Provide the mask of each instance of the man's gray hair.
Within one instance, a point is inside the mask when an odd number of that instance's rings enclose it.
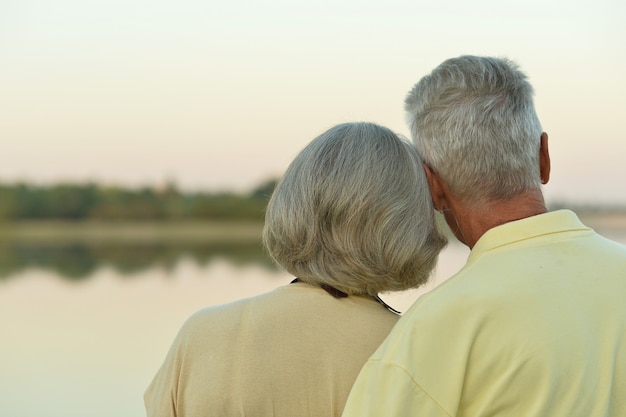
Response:
[[[412,145],[388,129],[371,123],[347,123],[335,126],[317,137],[297,155],[276,187],[267,208],[263,236],[264,244],[275,261],[289,272],[303,281],[315,285],[327,284],[349,294],[370,294],[414,288],[426,282],[436,263],[437,256],[446,243],[435,224],[433,207],[420,157]]]
[[[406,98],[405,107],[408,122],[414,142],[427,165],[443,179],[454,194],[471,203],[499,199],[509,199],[524,190],[540,188],[539,150],[542,128],[535,110],[533,100],[533,89],[526,77],[515,63],[505,58],[463,56],[447,60],[418,82]]]

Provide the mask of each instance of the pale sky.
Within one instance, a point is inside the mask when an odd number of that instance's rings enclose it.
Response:
[[[0,182],[23,180],[40,183],[95,181],[133,186],[162,184],[170,178],[186,190],[249,190],[266,179],[280,175],[297,152],[313,138],[336,123],[365,120],[382,124],[406,136],[403,107],[405,95],[420,78],[447,58],[464,54],[506,56],[518,62],[535,87],[537,109],[545,131],[549,133],[553,176],[545,191],[549,201],[626,203],[626,135],[622,126],[626,113],[626,3],[621,0],[569,1],[531,0],[515,3],[496,1],[472,1],[422,2],[414,0],[306,0],[230,0],[0,0]]]

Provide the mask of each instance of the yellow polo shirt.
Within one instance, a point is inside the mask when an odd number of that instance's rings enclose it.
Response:
[[[626,416],[626,247],[602,237],[583,225],[572,211],[561,210],[505,224],[492,229],[482,236],[471,252],[466,265],[454,276],[434,290],[420,298],[399,321],[386,340],[365,365],[356,381],[343,414],[344,417],[397,416],[600,417]]]

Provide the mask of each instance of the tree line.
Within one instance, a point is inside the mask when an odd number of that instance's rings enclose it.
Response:
[[[182,192],[175,184],[171,183],[163,187],[144,187],[135,189],[118,186],[106,186],[93,183],[77,184],[60,184],[49,186],[40,186],[24,183],[0,184],[0,221],[39,220],[145,220],[243,220],[262,221],[267,203],[276,184],[276,180],[272,179],[261,184],[250,192],[243,194],[228,192],[213,193],[209,192]],[[626,212],[626,208],[622,206],[568,205],[556,203],[550,205],[552,210],[565,206],[581,212],[593,213]]]
[[[228,192],[213,193],[207,192],[182,192],[172,182],[164,187],[145,187],[134,189],[117,186],[105,186],[92,183],[80,184],[61,184],[49,186],[39,186],[25,183],[7,184],[0,184],[0,220],[98,220],[108,221],[115,220],[243,220],[262,221],[267,203],[276,183],[274,179],[260,185],[249,193],[243,194]]]

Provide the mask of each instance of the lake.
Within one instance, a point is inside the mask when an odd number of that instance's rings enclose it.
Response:
[[[232,242],[188,245],[158,244],[109,244],[88,245],[81,241],[63,241],[57,244],[35,242],[29,239],[15,243],[2,242],[0,253],[0,417],[139,417],[145,415],[142,395],[163,360],[172,341],[184,320],[200,308],[262,293],[289,282],[293,277],[273,266],[260,249],[257,242],[238,245]],[[440,256],[438,267],[430,284],[423,289],[382,296],[390,305],[403,311],[419,296],[450,276],[462,266],[469,252],[463,245],[452,243]],[[620,229],[609,236],[626,244],[626,233]]]

